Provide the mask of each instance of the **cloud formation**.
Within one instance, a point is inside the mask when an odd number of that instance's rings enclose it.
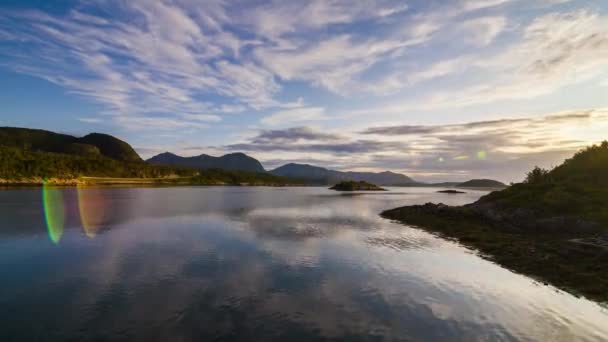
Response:
[[[289,162],[308,162],[345,169],[368,170],[397,170],[421,179],[464,179],[477,176],[492,175],[505,181],[520,180],[529,169],[536,165],[547,167],[556,165],[582,147],[605,138],[602,134],[608,126],[608,110],[582,110],[556,113],[538,117],[510,118],[442,125],[410,125],[371,127],[362,131],[333,133],[307,127],[297,127],[280,130],[263,131],[243,142],[224,146],[228,150],[241,150],[265,157],[274,166]]]
[[[516,40],[501,48],[499,52],[489,53],[482,51],[438,61],[407,76],[390,76],[378,83],[399,89],[409,84],[415,84],[438,79],[453,78],[466,76],[467,80],[462,80],[457,87],[447,89],[440,84],[437,89],[429,92],[422,97],[413,100],[401,101],[375,108],[371,108],[364,112],[389,113],[398,113],[415,110],[431,110],[489,104],[502,101],[530,100],[551,94],[565,87],[592,80],[607,71],[608,49],[608,29],[604,23],[608,20],[608,16],[585,10],[563,13],[551,13],[536,18],[527,25],[515,31]],[[489,44],[505,25],[498,18],[479,18],[467,25],[477,26],[476,35],[465,38],[480,45]]]
[[[597,128],[604,124],[605,88],[608,77],[608,5],[582,0],[445,0],[433,1],[365,0],[245,1],[135,0],[131,1],[76,1],[74,6],[59,3],[55,9],[5,6],[0,11],[0,68],[42,79],[64,88],[70,99],[74,94],[100,106],[97,113],[86,112],[61,119],[74,121],[79,127],[101,125],[119,136],[136,129],[139,145],[149,150],[202,151],[245,150],[271,161],[321,161],[340,168],[363,169],[393,169],[429,175],[451,169],[466,175],[487,171],[517,179],[517,169],[507,174],[498,168],[509,160],[526,160],[535,153],[541,162],[553,152],[552,163],[558,162],[558,154],[604,138]],[[560,115],[537,116],[542,113],[580,108],[590,108]],[[505,111],[522,114],[512,119],[499,119]],[[596,133],[583,135],[581,126]]]

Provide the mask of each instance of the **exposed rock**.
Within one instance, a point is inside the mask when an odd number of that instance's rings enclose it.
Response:
[[[355,182],[357,181],[344,181],[346,182],[341,182],[337,184],[330,188],[331,190],[344,191],[386,191],[386,190],[374,184],[363,181]]]

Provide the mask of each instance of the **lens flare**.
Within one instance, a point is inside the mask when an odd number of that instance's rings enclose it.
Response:
[[[106,205],[105,198],[100,189],[92,188],[86,188],[78,187],[77,190],[80,216],[83,229],[86,235],[91,238],[95,237],[103,227],[106,210]]]
[[[461,161],[468,160],[469,158],[469,156],[463,155],[459,155],[461,156],[457,156],[453,158],[454,160]]]
[[[62,192],[58,189],[43,183],[42,196],[43,194],[43,205],[48,234],[50,239],[53,243],[58,244],[63,234],[65,218],[65,212],[64,201]]]
[[[477,158],[480,160],[485,160],[487,157],[487,152],[483,150],[481,150],[477,152]]]

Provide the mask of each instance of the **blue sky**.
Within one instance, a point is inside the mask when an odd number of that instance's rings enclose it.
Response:
[[[422,180],[447,180],[492,177],[507,181],[520,180],[529,167],[555,165],[581,147],[607,138],[608,110],[608,3],[604,1],[562,0],[425,0],[399,1],[381,0],[239,1],[217,0],[116,1],[104,0],[62,1],[4,1],[0,7],[0,125],[41,128],[81,135],[94,131],[113,134],[130,142],[145,158],[168,150],[182,155],[217,154],[241,151],[260,159],[268,169],[289,162],[304,162],[345,170],[394,170]]]

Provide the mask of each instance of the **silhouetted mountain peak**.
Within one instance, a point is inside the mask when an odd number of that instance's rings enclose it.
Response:
[[[308,164],[289,163],[270,171],[273,174],[293,178],[300,179],[319,184],[332,184],[344,181],[364,181],[382,185],[410,185],[415,183],[412,179],[404,175],[387,171],[379,173],[367,172],[347,172],[332,170]]]
[[[179,167],[183,167],[199,169],[218,169],[235,170],[261,173],[265,171],[263,167],[259,161],[243,153],[232,153],[217,157],[211,156],[206,154],[202,154],[198,156],[188,157],[184,157],[167,152],[154,156],[146,161],[150,163],[160,165],[165,165]]]

